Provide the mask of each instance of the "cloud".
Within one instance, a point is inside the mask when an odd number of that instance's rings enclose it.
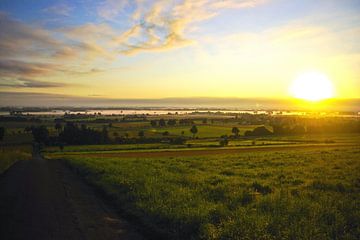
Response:
[[[87,24],[80,26],[57,29],[47,29],[38,25],[22,22],[14,19],[0,11],[0,27],[1,31],[0,38],[0,73],[2,77],[25,78],[31,78],[35,76],[54,76],[60,73],[81,74],[87,73],[92,74],[95,67],[94,62],[97,58],[112,60],[117,54],[103,46],[107,46],[109,42],[113,42],[115,35],[110,27],[104,24]]]
[[[234,8],[242,8],[253,7],[264,2],[263,0],[229,0],[225,1],[205,0],[194,0],[172,1],[161,0],[157,1],[141,0],[132,1],[124,0],[106,0],[99,4],[96,10],[99,17],[105,20],[100,23],[87,23],[80,25],[47,28],[46,25],[38,25],[34,23],[28,23],[17,20],[0,11],[0,71],[1,77],[10,77],[16,80],[22,78],[29,79],[47,76],[55,77],[60,74],[70,75],[83,74],[93,74],[98,72],[91,70],[97,68],[99,61],[103,64],[115,60],[120,54],[131,55],[143,52],[155,52],[184,47],[195,43],[195,40],[188,38],[188,34],[197,23],[215,17],[221,9]],[[66,4],[62,3],[43,9],[44,12],[65,16],[70,14],[73,8]],[[120,15],[128,21],[121,30],[115,29],[115,25],[106,21],[114,21]]]
[[[58,66],[52,64],[40,63],[33,63],[21,61],[13,60],[4,60],[0,59],[0,72],[1,76],[36,76],[45,75],[52,71],[56,70]]]
[[[35,57],[39,56],[43,57],[47,56],[56,49],[60,47],[60,42],[56,40],[52,36],[50,32],[39,27],[32,26],[10,18],[4,13],[0,13],[0,27],[1,31],[0,38],[0,58],[9,57],[15,58],[16,57],[28,56]]]
[[[265,0],[226,0],[222,1],[212,0],[198,0],[168,1],[162,0],[156,1],[138,0],[132,2],[134,10],[130,20],[134,22],[121,34],[113,40],[119,44],[120,53],[127,55],[135,54],[141,52],[163,51],[186,46],[193,44],[195,41],[186,37],[186,34],[193,28],[195,24],[212,18],[218,15],[221,10],[235,8],[245,8],[254,7],[267,1]],[[110,1],[104,1],[98,10],[99,16],[109,20],[115,21],[124,8],[130,5],[128,1]]]
[[[110,20],[111,20],[115,17],[128,5],[128,1],[126,0],[104,0],[99,6],[97,10],[99,16],[100,16],[105,19]]]
[[[30,79],[20,78],[15,80],[11,79],[0,79],[0,87],[22,88],[51,88],[64,87],[68,86],[68,84],[57,82],[47,82]]]
[[[59,3],[61,4],[54,5],[43,9],[44,12],[47,13],[59,15],[64,16],[70,16],[71,11],[72,13],[73,8],[68,5],[64,3]]]

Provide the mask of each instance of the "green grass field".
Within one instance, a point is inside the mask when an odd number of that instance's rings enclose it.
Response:
[[[134,217],[147,228],[173,239],[360,239],[360,150],[356,147],[342,147],[330,146],[317,149],[299,150],[261,151],[209,156],[191,156],[140,158],[120,158],[113,155],[99,157],[95,155],[68,155],[60,153],[46,153],[47,158],[61,158],[81,175],[90,183],[106,194],[121,210]],[[101,153],[102,149],[97,148],[88,150]],[[82,151],[78,148],[73,150]]]

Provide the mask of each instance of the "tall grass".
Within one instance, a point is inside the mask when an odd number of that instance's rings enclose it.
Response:
[[[244,153],[232,155],[146,159],[101,158],[77,156],[64,156],[63,159],[88,181],[101,190],[109,197],[126,213],[135,217],[150,229],[172,239],[360,239],[360,151],[354,148],[338,149],[329,147],[326,151],[305,150]]]
[[[10,167],[17,161],[22,160],[27,160],[31,158],[31,152],[32,150],[30,145],[26,145],[22,146],[0,146],[0,174],[7,170]]]

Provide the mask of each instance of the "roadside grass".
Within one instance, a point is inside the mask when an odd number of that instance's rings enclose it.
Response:
[[[251,152],[210,156],[142,158],[125,158],[73,155],[47,154],[47,157],[61,158],[90,183],[99,189],[127,214],[136,218],[145,226],[171,239],[359,239],[360,233],[360,152],[356,147],[340,148],[330,147],[319,150],[291,150],[264,152]]]
[[[22,146],[0,146],[0,175],[4,172],[10,167],[17,161],[22,160],[27,160],[31,159],[32,155],[32,150],[30,145],[26,145]]]
[[[161,149],[176,148],[181,146],[167,144],[159,143],[149,143],[147,144],[120,144],[88,145],[77,145],[65,146],[62,152],[64,153],[69,152],[87,152],[96,151],[94,152],[101,151],[110,151],[125,150],[154,149]],[[51,153],[53,152],[62,154],[59,151],[59,147],[51,146],[53,147],[46,147],[43,152]]]

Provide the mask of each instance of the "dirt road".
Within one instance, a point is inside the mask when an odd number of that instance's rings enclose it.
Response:
[[[0,177],[0,239],[4,240],[9,239],[34,239],[38,240],[47,239],[64,239],[68,240],[75,239],[144,239],[128,223],[118,217],[115,211],[108,206],[95,195],[92,189],[85,184],[73,173],[58,161],[47,161],[43,159],[38,155],[35,155],[32,161],[19,161]]]

